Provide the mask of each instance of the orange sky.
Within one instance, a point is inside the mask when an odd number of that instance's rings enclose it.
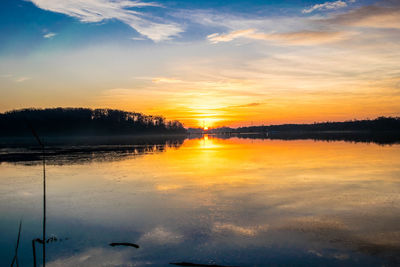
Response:
[[[306,6],[300,3],[285,11],[278,5],[275,13],[268,13],[250,17],[246,13],[203,10],[197,7],[186,11],[171,9],[166,5],[161,12],[175,11],[172,22],[160,25],[169,29],[168,34],[148,22],[147,26],[130,24],[125,20],[128,13],[123,4],[114,16],[123,23],[108,25],[110,19],[106,16],[113,7],[111,2],[93,0],[88,7],[95,10],[93,17],[84,10],[80,17],[75,17],[73,2],[55,4],[47,1],[36,0],[36,7],[31,4],[29,12],[48,10],[41,16],[52,15],[52,11],[66,14],[65,21],[56,21],[43,26],[42,32],[26,32],[20,36],[11,33],[8,50],[0,48],[0,111],[31,107],[75,107],[112,108],[163,116],[170,120],[180,120],[188,127],[209,127],[311,122],[372,118],[380,116],[400,116],[400,40],[400,5],[348,1],[335,9],[327,9],[320,5]],[[51,28],[58,23],[65,28]],[[12,27],[4,24],[4,29],[11,31]],[[31,34],[36,41],[30,44]],[[32,21],[30,25],[36,25],[40,21]],[[27,26],[21,23],[21,31]],[[110,32],[107,25],[115,30]]]

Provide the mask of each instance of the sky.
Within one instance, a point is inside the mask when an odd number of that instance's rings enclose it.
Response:
[[[329,1],[207,0],[198,1],[182,0],[147,1],[138,0],[2,0],[0,11],[0,112],[21,108],[70,107],[110,108],[163,116],[170,120],[180,120],[187,127],[204,127],[260,125],[373,118],[380,116],[400,116],[400,1],[338,0]]]

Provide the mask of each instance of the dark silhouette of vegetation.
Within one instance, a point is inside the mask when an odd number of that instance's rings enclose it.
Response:
[[[5,137],[14,137],[27,136],[31,134],[28,128],[27,121],[34,126],[39,136],[99,136],[122,135],[159,134],[179,134],[186,133],[186,130],[180,122],[176,121],[166,121],[163,117],[157,116],[148,116],[143,114],[110,109],[67,108],[50,108],[46,109],[23,109],[10,111],[0,114],[0,136]]]
[[[240,133],[258,133],[289,132],[334,132],[341,131],[339,132],[350,131],[378,132],[387,131],[400,131],[400,117],[380,117],[372,120],[355,120],[340,122],[325,122],[309,124],[289,124],[261,126],[256,126],[233,128],[223,127],[209,130],[208,133],[219,133],[223,132]]]
[[[380,117],[372,120],[356,120],[341,122],[328,122],[308,124],[289,124],[277,125],[261,126],[241,127],[237,128],[221,127],[202,132],[209,134],[215,134],[219,138],[229,138],[234,137],[256,139],[273,139],[290,140],[305,139],[331,141],[371,142],[382,144],[389,144],[400,143],[400,118],[384,117]],[[188,133],[198,133],[190,128]]]

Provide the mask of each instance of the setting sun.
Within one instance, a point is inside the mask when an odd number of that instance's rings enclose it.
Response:
[[[192,125],[195,127],[201,128],[204,130],[208,130],[208,129],[220,126],[222,120],[218,118],[215,117],[211,118],[210,117],[204,118],[205,117],[198,119],[197,125]]]

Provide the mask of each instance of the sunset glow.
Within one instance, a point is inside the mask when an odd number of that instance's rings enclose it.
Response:
[[[1,9],[2,41],[0,48],[0,111],[29,107],[75,107],[112,108],[163,116],[170,120],[180,120],[188,127],[209,127],[293,123],[371,118],[379,116],[400,116],[399,72],[400,52],[399,24],[400,6],[397,2],[341,1],[341,5],[323,5],[319,1],[297,2],[288,4],[278,1],[268,3],[240,1],[232,1],[231,5],[220,8],[221,4],[210,1],[202,3],[185,1],[180,4],[164,0],[160,6],[157,2],[127,1],[104,1],[94,0],[81,7],[73,1],[13,1],[7,0]],[[35,25],[33,30],[28,30],[27,25]],[[20,34],[10,34],[17,29]]]

